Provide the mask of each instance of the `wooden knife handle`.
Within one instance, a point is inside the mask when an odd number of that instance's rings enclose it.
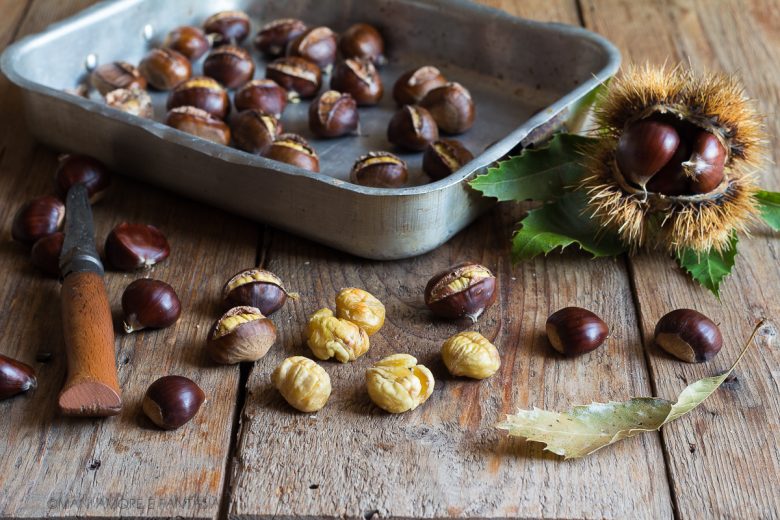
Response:
[[[68,369],[68,377],[58,399],[60,411],[66,415],[97,417],[116,415],[120,412],[122,405],[116,367],[113,323],[109,304],[102,276],[92,272],[76,272],[65,276],[62,288],[62,317]]]

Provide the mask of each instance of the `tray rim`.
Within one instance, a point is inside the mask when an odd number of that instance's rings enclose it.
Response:
[[[111,108],[96,101],[80,97],[28,79],[16,70],[16,64],[27,51],[72,30],[74,26],[88,24],[92,18],[122,11],[152,0],[102,0],[68,18],[55,22],[40,32],[26,36],[9,46],[0,56],[0,70],[13,83],[19,87],[43,96],[52,97],[98,115],[140,128],[162,140],[171,142],[217,158],[227,163],[262,168],[268,172],[305,177],[341,189],[365,196],[384,197],[410,197],[424,195],[461,184],[481,170],[505,156],[536,128],[546,123],[617,73],[621,62],[621,54],[617,47],[603,36],[582,27],[555,22],[543,22],[517,17],[499,9],[467,0],[427,0],[425,4],[474,11],[479,16],[503,19],[519,25],[549,28],[568,35],[580,37],[603,49],[607,59],[605,65],[576,87],[525,121],[457,171],[444,179],[417,186],[388,189],[361,186],[320,173],[312,172],[195,137],[152,119],[144,119]],[[408,3],[421,3],[417,0],[402,0]]]

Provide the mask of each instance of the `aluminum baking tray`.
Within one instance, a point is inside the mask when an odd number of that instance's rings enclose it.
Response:
[[[606,39],[578,27],[518,19],[500,11],[460,0],[115,0],[103,2],[9,47],[2,57],[2,70],[11,81],[21,87],[29,128],[38,139],[60,150],[90,154],[106,162],[116,171],[363,257],[375,259],[394,259],[414,256],[432,250],[456,234],[491,205],[468,187],[468,180],[532,136],[563,121],[578,117],[578,102],[595,86],[617,72],[621,55]],[[252,19],[254,32],[262,23],[281,17],[299,17],[310,25],[327,25],[339,32],[358,20],[376,25],[386,38],[389,62],[381,71],[386,93],[380,106],[361,109],[361,136],[327,140],[309,139],[322,159],[320,175],[202,140],[163,125],[165,94],[155,94],[156,120],[144,120],[109,108],[100,101],[81,98],[64,92],[85,80],[88,66],[115,60],[137,62],[173,28],[185,24],[200,25],[209,14],[226,9],[244,9]],[[405,69],[426,64],[438,66],[449,79],[461,82],[472,92],[478,112],[475,126],[460,138],[475,154],[475,159],[448,178],[429,184],[421,169],[421,154],[400,154],[410,165],[410,186],[399,189],[378,189],[349,184],[348,175],[355,158],[370,150],[390,150],[385,128],[395,108],[390,93],[394,81]],[[285,128],[311,138],[306,125],[307,102],[288,107],[281,120]],[[264,59],[253,50],[259,66],[255,77],[264,77]]]

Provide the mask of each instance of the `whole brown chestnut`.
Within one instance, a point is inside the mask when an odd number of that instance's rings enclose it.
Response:
[[[59,264],[59,259],[62,249],[64,241],[64,234],[61,232],[57,232],[41,238],[34,243],[31,250],[31,260],[33,265],[48,275],[58,279],[61,275]]]
[[[424,299],[427,306],[437,316],[449,319],[468,318],[475,323],[481,314],[495,302],[497,296],[496,287],[496,278],[488,268],[476,263],[467,262],[458,264],[438,273],[431,278],[425,288]]]
[[[123,326],[126,333],[130,333],[147,328],[165,328],[171,326],[179,319],[181,312],[181,303],[173,287],[162,281],[151,279],[138,279],[127,286],[122,295],[121,302],[124,318]]]
[[[234,103],[237,111],[242,111],[252,109],[257,109],[276,118],[280,118],[287,105],[288,94],[286,90],[270,79],[257,79],[244,84],[241,88],[237,90],[234,96]]]
[[[604,343],[610,333],[607,324],[593,312],[579,307],[568,307],[559,310],[548,317],[546,324],[546,331],[550,344],[556,351],[568,356],[574,356],[586,353],[594,350]]]
[[[166,259],[170,253],[170,247],[167,240],[160,230],[153,226],[149,225],[123,222],[117,225],[109,234],[105,243],[105,255],[110,265],[117,269],[125,271],[133,271],[148,268]]]
[[[382,37],[378,30],[373,26],[365,23],[358,23],[349,27],[341,36],[339,42],[339,49],[345,58],[360,59],[368,60],[372,62],[376,65],[381,65],[385,63],[384,50],[384,42]]]
[[[315,151],[304,138],[296,134],[291,134],[283,134],[277,138],[266,153],[264,157],[277,161],[283,162],[313,172],[319,172],[319,159]]]
[[[32,244],[41,238],[57,232],[62,226],[65,216],[65,205],[58,198],[51,196],[42,196],[25,203],[17,212],[13,220],[11,233],[14,240],[27,244]]]
[[[231,45],[225,45],[212,50],[205,60],[203,66],[204,75],[214,78],[227,88],[232,89],[242,86],[253,78],[255,70],[255,64],[250,54],[245,49]]]
[[[272,21],[263,26],[257,34],[254,41],[255,47],[269,57],[277,57],[283,55],[289,42],[306,32],[308,28],[303,22],[297,19],[286,18]]]
[[[204,110],[216,118],[225,119],[230,110],[230,100],[227,92],[218,81],[210,77],[198,76],[190,79],[177,86],[170,94],[167,101],[167,110],[184,106],[191,106]]]
[[[319,91],[322,81],[322,76],[320,68],[313,63],[305,59],[298,57],[282,57],[270,63],[266,66],[266,77],[274,81],[291,93],[295,93],[301,97],[306,98],[312,97]]]
[[[309,127],[313,134],[322,138],[333,138],[356,132],[359,124],[359,118],[357,104],[350,94],[329,90],[319,95],[311,104],[309,108]]]
[[[202,57],[209,49],[211,45],[204,32],[199,28],[191,26],[181,26],[171,31],[166,37],[163,44],[164,47],[172,49],[180,53],[192,61],[195,61]]]
[[[426,148],[423,155],[423,170],[432,180],[440,180],[450,175],[472,160],[474,155],[459,141],[447,139],[442,139],[429,144]]]
[[[437,140],[439,136],[437,123],[426,109],[415,105],[404,105],[392,117],[388,126],[387,137],[391,143],[403,149],[414,151],[422,151],[431,143]]]
[[[204,24],[204,30],[213,40],[215,45],[233,45],[241,43],[247,36],[250,31],[250,21],[248,15],[241,11],[232,10],[219,12],[207,18]]]
[[[406,163],[398,157],[391,153],[385,152],[371,152],[360,157],[354,164],[350,174],[350,179],[353,183],[364,186],[382,188],[396,188],[401,187],[408,181],[408,171]]]
[[[70,188],[74,185],[79,183],[84,184],[87,189],[90,202],[94,203],[101,199],[111,184],[111,173],[105,165],[96,159],[87,156],[74,154],[68,154],[60,157],[58,166],[55,176],[56,191],[59,197],[64,200]]]
[[[451,82],[429,91],[419,104],[428,110],[436,121],[441,131],[451,134],[461,134],[472,128],[475,118],[475,107],[470,92],[460,84],[455,82]]]
[[[175,430],[188,422],[195,416],[206,399],[203,391],[194,381],[182,376],[164,376],[155,381],[146,391],[142,405],[143,412],[155,425],[164,430]]]
[[[682,165],[684,173],[690,180],[690,192],[694,194],[709,193],[719,186],[725,177],[724,168],[728,157],[726,149],[715,135],[702,129],[697,134],[692,143],[692,155]]]
[[[251,153],[261,155],[265,154],[281,132],[281,126],[277,119],[260,111],[255,109],[242,111],[234,120],[232,124],[232,133],[235,144],[242,150]]]
[[[625,179],[639,187],[644,188],[650,179],[658,173],[672,158],[677,150],[680,143],[680,136],[674,127],[670,124],[650,119],[645,119],[637,122],[628,127],[621,135],[618,141],[615,157],[619,170]]]
[[[37,380],[33,368],[26,364],[6,356],[0,354],[0,400],[6,399],[37,387]]]
[[[337,38],[334,32],[328,27],[321,26],[312,28],[289,41],[286,50],[286,55],[303,58],[312,62],[322,69],[326,69],[332,65],[336,59],[337,47]]]
[[[141,74],[138,68],[127,62],[118,61],[100,65],[94,69],[90,76],[90,81],[92,85],[100,94],[104,96],[110,92],[122,88],[127,89],[134,88],[145,89],[147,86],[147,81]]]
[[[272,321],[263,315],[259,309],[253,307],[243,306],[233,308],[226,312],[220,319],[216,321],[209,334],[207,344],[207,350],[212,360],[222,364],[233,364],[241,362],[252,362],[264,357],[276,340],[276,328]]]
[[[166,117],[165,124],[179,130],[213,142],[219,144],[228,145],[230,141],[230,130],[227,124],[220,119],[216,118],[204,110],[194,107],[184,106],[175,108],[169,111]]]
[[[394,85],[393,92],[393,97],[399,105],[410,105],[419,104],[422,100],[431,90],[445,85],[447,81],[438,68],[431,66],[422,66],[408,71],[399,77]]]
[[[680,143],[674,154],[667,164],[664,166],[647,181],[646,187],[647,191],[671,196],[676,195],[683,195],[688,193],[690,181],[684,171],[682,163],[690,157],[690,149],[685,141]],[[638,184],[634,181],[629,181],[635,184]]]
[[[363,60],[347,59],[335,65],[331,78],[330,85],[331,89],[351,94],[359,106],[369,106],[376,105],[381,99],[384,91],[381,79],[374,65],[369,61]]]
[[[677,309],[663,316],[656,325],[655,332],[655,343],[670,354],[683,361],[690,363],[698,363],[707,361],[715,357],[721,349],[723,342],[722,335],[718,327],[711,319],[695,310],[687,309]]]
[[[133,88],[131,89],[119,89],[109,92],[105,97],[106,105],[110,107],[135,116],[150,119],[154,117],[154,110],[151,97],[147,91],[139,88]]]
[[[191,77],[192,71],[190,61],[184,56],[175,50],[167,48],[158,48],[150,51],[143,59],[139,65],[139,70],[151,86],[158,90],[166,91],[174,88]]]
[[[230,305],[234,307],[254,307],[260,310],[263,315],[269,316],[283,306],[289,296],[294,299],[299,295],[287,291],[284,287],[282,281],[274,274],[269,271],[257,268],[253,268],[238,273],[229,279],[223,287],[223,299]]]

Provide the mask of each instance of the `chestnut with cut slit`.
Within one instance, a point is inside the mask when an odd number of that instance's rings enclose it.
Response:
[[[166,106],[168,111],[183,106],[190,106],[198,108],[207,112],[218,119],[225,119],[230,111],[230,101],[226,89],[215,79],[205,76],[198,76],[190,79],[177,86],[169,95]]]
[[[335,65],[332,73],[330,84],[331,89],[350,94],[360,106],[372,106],[378,104],[382,97],[384,92],[382,80],[373,63],[367,60],[347,59]]]
[[[431,90],[445,85],[447,81],[438,68],[431,66],[422,66],[408,71],[399,77],[394,86],[393,91],[393,99],[400,105],[410,105],[419,104],[422,100]]]
[[[166,91],[171,90],[191,77],[192,73],[192,68],[189,60],[183,55],[173,49],[165,48],[158,48],[150,51],[143,59],[139,65],[139,70],[151,86],[158,90]]]
[[[378,30],[373,26],[365,23],[358,23],[351,26],[345,31],[341,35],[339,43],[339,49],[345,58],[363,59],[371,61],[376,65],[381,65],[386,61],[384,55],[384,42],[382,37]]]
[[[292,100],[295,100],[295,94],[303,98],[313,97],[319,90],[322,82],[322,74],[320,68],[315,64],[303,58],[297,57],[282,57],[270,63],[266,66],[266,77],[274,81],[289,92],[292,96]]]
[[[187,106],[175,108],[169,111],[166,117],[165,123],[173,128],[221,145],[228,145],[231,137],[230,130],[227,124],[223,121],[213,116],[204,110],[195,107]]]
[[[357,104],[350,94],[330,90],[323,93],[312,102],[309,109],[309,127],[313,134],[322,138],[333,138],[356,132],[359,124],[359,118]]]
[[[247,152],[262,155],[267,152],[281,131],[281,125],[277,119],[259,110],[252,109],[243,111],[234,119],[232,129],[232,136],[238,148]]]
[[[551,346],[560,353],[569,356],[577,356],[594,350],[603,344],[610,333],[607,324],[594,313],[586,309],[578,307],[567,307],[557,311],[548,317],[546,324],[546,332]]]
[[[434,275],[429,281],[425,288],[424,297],[425,303],[434,314],[442,318],[453,319],[466,317],[475,323],[483,312],[495,302],[497,296],[496,285],[496,278],[488,268],[479,264],[466,262],[451,267]]]
[[[415,105],[405,105],[394,114],[389,123],[387,131],[387,138],[389,142],[403,149],[411,151],[422,151],[430,144],[438,139],[439,135],[437,123],[426,109]]]
[[[336,59],[337,47],[337,39],[335,33],[328,27],[321,26],[312,28],[294,38],[287,44],[286,55],[303,58],[312,62],[322,69],[326,69],[332,65]]]
[[[715,357],[722,348],[723,340],[722,335],[717,325],[709,318],[700,312],[689,309],[677,309],[663,316],[656,325],[655,332],[655,341],[657,345],[670,354],[683,361],[690,363],[699,363],[707,361]]]
[[[221,364],[234,364],[242,362],[252,362],[264,357],[276,340],[276,326],[259,309],[247,306],[231,308],[218,320],[214,324],[209,334],[207,342],[207,351],[212,360]]]
[[[235,92],[234,99],[234,103],[236,110],[240,112],[245,110],[256,109],[273,116],[278,119],[286,108],[287,104],[288,95],[287,91],[271,79],[256,79],[248,82]]]
[[[291,18],[285,18],[272,21],[263,26],[257,34],[254,40],[255,47],[269,57],[277,57],[283,55],[289,42],[306,32],[308,28],[305,23],[300,20]]]
[[[426,148],[423,155],[423,171],[433,180],[440,180],[450,175],[472,160],[474,155],[459,141],[448,139],[443,139],[429,144]]]
[[[297,293],[291,293],[286,290],[280,278],[269,271],[258,268],[252,268],[240,272],[229,279],[223,287],[223,300],[234,307],[254,307],[259,309],[265,316],[269,316],[282,307],[289,297],[294,299],[298,298]]]
[[[191,26],[181,26],[171,31],[166,37],[163,44],[164,47],[170,48],[180,53],[192,61],[195,61],[202,57],[209,49],[211,45],[204,32],[199,28]]]
[[[449,134],[460,134],[466,132],[473,126],[476,115],[475,106],[470,92],[462,85],[456,82],[451,82],[429,91],[421,101],[420,105],[428,110],[436,121],[440,130]]]
[[[252,56],[243,48],[231,45],[224,45],[216,48],[207,56],[203,64],[203,75],[213,78],[229,89],[234,89],[243,85],[248,82],[253,78],[255,71],[255,65]]]
[[[92,85],[101,95],[105,96],[110,92],[119,89],[129,89],[133,88],[146,89],[147,85],[147,81],[140,72],[137,67],[129,63],[120,61],[101,64],[93,70],[90,76],[90,81]]]
[[[244,11],[230,10],[216,13],[205,20],[204,25],[204,30],[212,39],[217,46],[232,44],[239,44],[246,38],[250,31],[250,21],[248,16]]]
[[[266,152],[265,157],[277,161],[283,162],[313,172],[319,172],[319,159],[315,151],[304,138],[296,134],[289,133],[280,135]]]
[[[406,163],[398,157],[393,154],[386,152],[370,152],[358,159],[353,166],[350,175],[351,182],[364,186],[382,188],[395,188],[402,187],[408,181],[408,171]]]

